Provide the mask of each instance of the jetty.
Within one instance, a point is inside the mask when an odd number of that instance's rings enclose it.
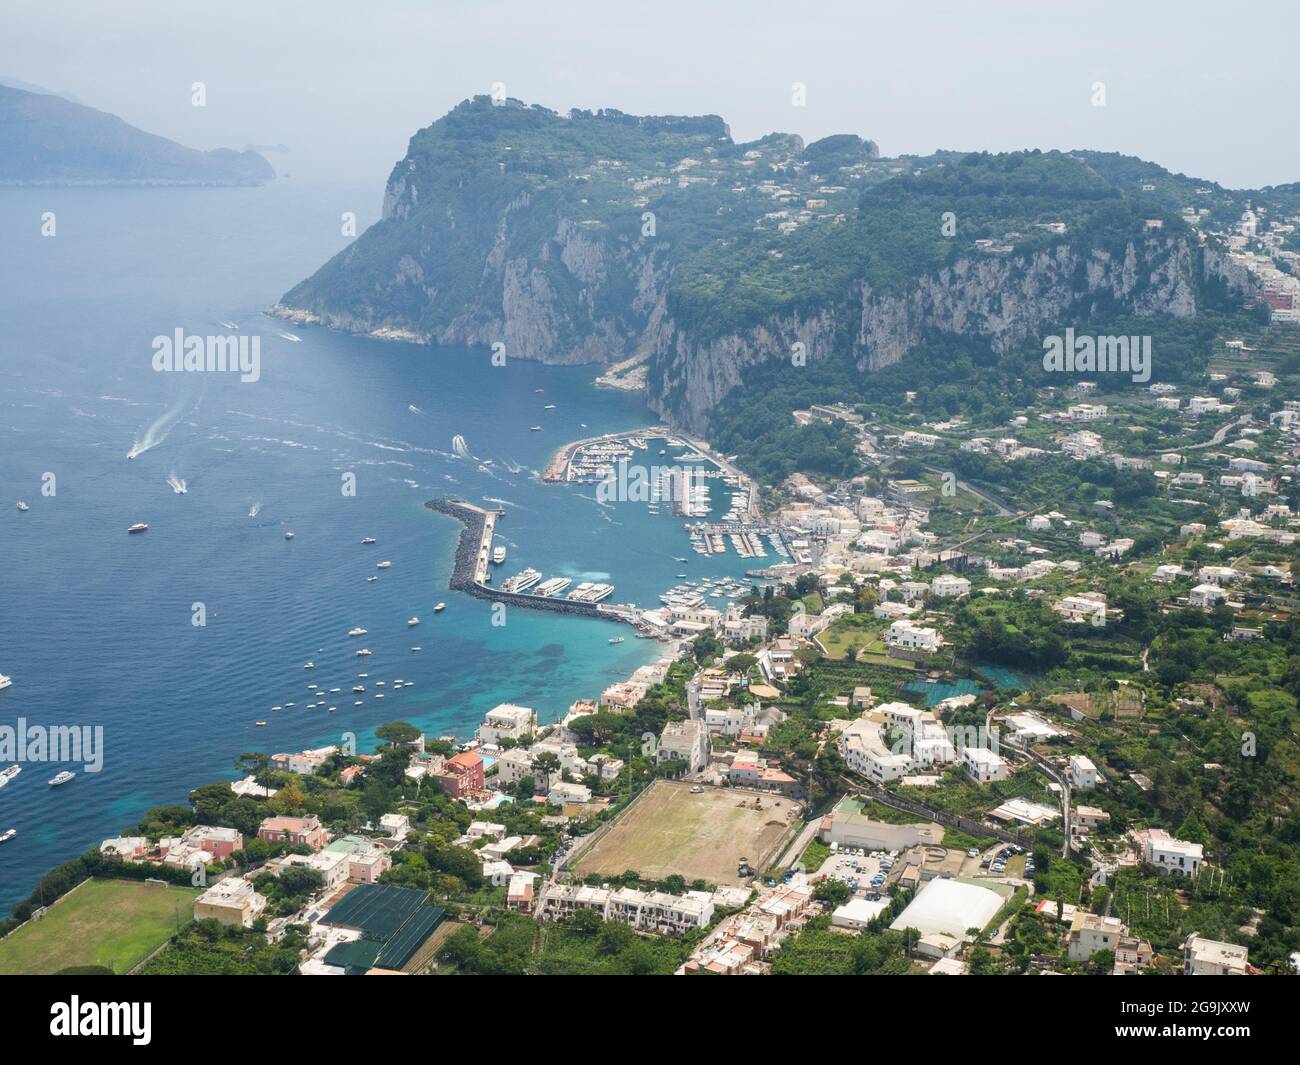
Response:
[[[460,521],[463,527],[457,543],[449,586],[451,590],[463,592],[476,598],[534,609],[633,624],[637,623],[636,612],[625,606],[605,607],[599,604],[518,592],[509,592],[490,586],[486,581],[496,523],[505,516],[504,510],[490,510],[464,500],[441,498],[426,502],[425,507]]]

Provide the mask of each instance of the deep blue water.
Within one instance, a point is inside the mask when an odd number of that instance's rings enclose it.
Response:
[[[617,601],[653,602],[683,567],[672,556],[688,556],[692,574],[744,571],[734,553],[712,562],[692,553],[679,521],[636,504],[600,506],[591,487],[544,485],[535,474],[564,440],[654,423],[640,398],[593,388],[593,367],[547,367],[515,359],[494,368],[487,350],[432,349],[282,325],[258,313],[347,242],[338,234],[341,211],[373,222],[379,189],[285,183],[254,190],[0,190],[0,670],[15,680],[0,696],[0,723],[103,725],[104,770],[51,790],[54,765],[31,764],[0,793],[0,831],[14,826],[19,836],[0,846],[0,912],[28,894],[42,872],[129,826],[150,805],[181,802],[193,786],[236,775],[231,761],[243,750],[297,750],[355,732],[363,751],[375,725],[400,717],[435,733],[469,734],[485,710],[505,699],[534,706],[547,721],[663,651],[614,624],[511,609],[504,627],[491,626],[491,606],[446,590],[458,524],[423,508],[431,497],[452,494],[507,510],[499,531],[511,555],[498,580],[528,563],[548,574],[612,580]],[[156,335],[226,333],[222,319],[262,336],[262,379],[153,372],[151,341]],[[160,418],[171,423],[158,445],[129,463],[125,454]],[[311,712],[308,681],[344,690]],[[450,454],[457,432],[492,469]],[[374,679],[417,682],[378,701]],[[362,706],[350,690],[358,672],[371,674]],[[56,215],[57,236],[41,236],[41,215]],[[345,472],[356,473],[356,497],[340,492]],[[206,627],[191,624],[195,602],[207,608]],[[188,482],[187,495],[171,491],[169,473]],[[56,495],[41,495],[46,472],[56,476]],[[150,523],[144,536],[125,532],[137,520]],[[370,630],[362,642],[345,636],[357,625]],[[374,651],[365,661],[353,655],[360,642]],[[394,565],[367,583],[382,558]]]

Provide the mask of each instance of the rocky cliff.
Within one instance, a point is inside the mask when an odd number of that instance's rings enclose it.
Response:
[[[736,145],[719,118],[635,117],[612,111],[557,113],[477,97],[417,134],[389,179],[381,222],[283,298],[278,314],[342,329],[440,344],[505,344],[506,356],[551,362],[616,364],[601,380],[645,389],[649,406],[669,420],[702,432],[712,410],[758,361],[850,353],[864,372],[897,363],[928,333],[985,336],[996,351],[1008,351],[1065,320],[1082,327],[1097,312],[1192,317],[1204,275],[1223,275],[1225,259],[1202,252],[1191,229],[1157,203],[1140,203],[1115,184],[1118,165],[1094,166],[1080,154],[1031,153],[882,160],[873,143],[845,135],[809,145],[782,133]]]

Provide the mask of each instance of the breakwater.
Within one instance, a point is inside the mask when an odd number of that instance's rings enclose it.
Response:
[[[621,613],[601,609],[599,605],[524,593],[508,592],[490,587],[480,579],[482,573],[481,560],[490,555],[492,532],[496,521],[505,516],[503,511],[490,511],[462,500],[443,498],[428,501],[425,507],[460,521],[463,527],[457,543],[449,586],[451,590],[463,592],[480,599],[533,609],[619,622],[631,622],[631,618]]]

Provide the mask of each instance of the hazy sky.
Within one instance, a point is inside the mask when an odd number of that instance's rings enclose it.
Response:
[[[267,157],[295,174],[383,180],[413,134],[459,101],[502,81],[511,96],[557,109],[611,107],[634,113],[719,114],[739,141],[779,130],[812,138],[852,131],[877,141],[885,155],[948,149],[1095,148],[1139,155],[1179,171],[1241,187],[1300,181],[1300,139],[1295,136],[1300,80],[1294,55],[1300,20],[1298,0],[1081,0],[1006,0],[783,3],[656,0],[593,2],[416,2],[412,0],[225,0],[217,5],[181,0],[5,0],[0,22],[0,74],[66,92],[148,130],[200,148],[285,143],[292,151]],[[206,82],[207,107],[191,107],[190,86]],[[807,84],[807,106],[791,106],[791,83]],[[1105,83],[1106,107],[1092,106],[1095,82]]]

